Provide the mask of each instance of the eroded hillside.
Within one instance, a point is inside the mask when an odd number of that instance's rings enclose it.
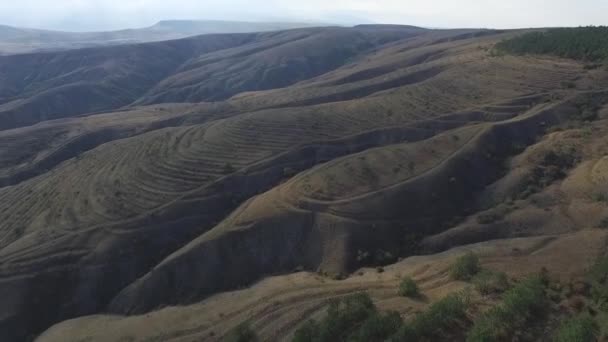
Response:
[[[321,315],[329,299],[368,289],[379,308],[397,310],[406,319],[439,297],[467,286],[446,276],[446,265],[464,249],[479,251],[483,265],[493,265],[517,279],[546,268],[565,283],[585,273],[585,269],[605,252],[608,189],[606,183],[608,72],[579,61],[543,56],[514,56],[493,53],[495,43],[521,33],[483,30],[431,30],[394,26],[365,26],[353,28],[315,28],[256,34],[212,35],[162,43],[0,58],[0,144],[0,332],[11,340],[31,340],[57,322],[77,318],[49,329],[39,340],[219,340],[239,323],[249,320],[264,340],[286,340],[309,318]],[[397,298],[393,287],[405,273],[420,282],[430,300],[419,302]],[[383,273],[364,267],[380,267],[397,262]],[[480,307],[488,304],[484,296],[475,299]]]

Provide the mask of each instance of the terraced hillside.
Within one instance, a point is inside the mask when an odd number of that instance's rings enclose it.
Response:
[[[307,318],[320,314],[329,299],[367,288],[383,309],[395,308],[406,318],[427,304],[396,299],[384,290],[394,285],[397,272],[419,278],[431,299],[464,287],[464,283],[445,280],[445,261],[456,254],[430,255],[476,242],[487,263],[519,268],[515,278],[549,267],[568,281],[605,252],[603,227],[608,214],[605,184],[607,71],[572,60],[549,57],[496,55],[491,48],[498,42],[521,33],[484,30],[430,30],[393,26],[367,26],[352,28],[321,28],[243,35],[215,35],[162,43],[27,56],[22,59],[0,58],[1,93],[12,109],[0,114],[0,233],[0,333],[11,341],[31,340],[55,323],[86,315],[105,314],[72,320],[50,329],[39,340],[218,340],[251,314],[253,326],[265,340],[287,340]],[[94,95],[98,105],[68,89],[80,87],[85,78],[95,94],[110,89],[123,97]],[[421,253],[430,256],[409,258],[380,275],[360,268],[384,266]],[[66,101],[59,103],[55,93],[47,107],[39,99],[46,92],[60,92]],[[252,298],[252,294],[282,298],[270,306]],[[591,246],[580,251],[571,241]],[[159,330],[140,330],[140,326],[156,326]],[[24,78],[26,68],[37,73]]]

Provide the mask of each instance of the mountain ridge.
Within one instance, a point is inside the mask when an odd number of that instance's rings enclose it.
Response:
[[[247,33],[273,31],[318,26],[314,24],[290,22],[257,22],[235,21],[205,20],[164,20],[147,27],[125,29],[110,31],[77,32],[15,27],[6,25],[0,25],[0,55],[22,54],[36,52],[69,50],[99,46],[107,46],[170,40],[205,34],[230,33]]]

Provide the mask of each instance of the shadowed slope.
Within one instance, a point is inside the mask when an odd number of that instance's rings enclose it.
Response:
[[[408,29],[378,30],[330,28],[315,28],[268,33],[209,35],[173,41],[106,48],[85,49],[64,52],[0,57],[0,129],[19,127],[50,119],[119,108],[133,103],[188,102],[224,99],[241,91],[275,88],[313,77],[347,63],[349,58],[353,58],[385,43],[407,37],[425,31]],[[318,49],[327,45],[334,49]]]
[[[254,39],[256,35],[217,35],[176,41],[98,49],[89,49],[55,53],[0,57],[0,130],[34,124],[41,121],[97,111],[115,109],[129,104],[139,97],[153,85],[167,76],[192,56],[245,43]]]

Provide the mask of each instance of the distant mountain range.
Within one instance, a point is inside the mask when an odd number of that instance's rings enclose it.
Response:
[[[143,28],[101,32],[71,32],[24,28],[0,25],[0,55],[4,55],[48,51],[54,51],[99,46],[159,41],[183,38],[197,35],[219,33],[236,33],[261,32],[318,26],[310,23],[284,22],[254,22],[197,20],[168,20],[159,22],[152,26]]]

